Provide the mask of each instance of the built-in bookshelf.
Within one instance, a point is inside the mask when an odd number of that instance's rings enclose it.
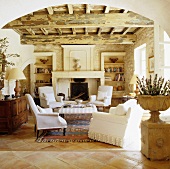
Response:
[[[33,68],[33,73],[34,79],[33,77],[34,88],[33,90],[35,95],[38,97],[38,87],[43,86],[52,86],[52,79],[53,63],[53,58],[55,54],[54,52],[36,52],[34,53],[35,57],[35,62]]]
[[[120,96],[118,95],[123,95],[123,94],[125,91],[125,84],[124,67],[124,60],[125,52],[102,52],[101,59],[101,70],[104,70],[105,72],[105,85],[113,86],[113,95]]]

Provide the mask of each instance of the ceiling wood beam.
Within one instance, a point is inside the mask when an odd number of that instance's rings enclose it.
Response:
[[[63,36],[47,35],[46,37],[38,35],[25,35],[21,36],[21,43],[24,44],[43,44],[47,43],[54,44],[133,44],[136,40],[136,36],[134,35],[115,35],[117,34],[111,35],[105,35],[101,34],[100,36],[96,35],[72,35],[68,36],[68,35]]]
[[[128,34],[126,33],[132,28],[130,27],[128,28],[124,31],[122,35]]]
[[[69,14],[73,14],[73,5],[69,4],[67,4]]]
[[[59,28],[56,29],[56,30],[59,35],[62,35],[62,30]]]
[[[88,4],[86,4],[86,13],[89,14],[91,9],[91,6]]]
[[[111,32],[110,33],[111,36],[115,31],[115,28],[112,28]]]
[[[88,28],[85,28],[85,35],[88,35]]]
[[[44,35],[48,35],[48,31],[44,28],[40,28],[41,30],[44,34]]]
[[[74,28],[72,28],[73,35],[76,35],[76,29]]]
[[[110,6],[106,6],[105,9],[104,13],[109,13],[110,9]]]
[[[53,8],[51,7],[47,7],[49,8],[46,8],[49,14],[52,15],[54,14]]]
[[[32,35],[35,35],[35,32],[30,28],[25,29]]]
[[[84,14],[80,15],[76,14],[71,15],[67,14],[55,15],[38,15],[22,17],[20,21],[11,22],[5,26],[3,27],[5,28],[20,29],[35,28],[39,28],[41,27],[46,28],[50,27],[51,28],[76,28],[93,27],[97,27],[95,26],[102,27],[114,27],[118,26],[127,27],[153,27],[153,21],[137,14],[131,13],[110,13],[108,14]]]
[[[103,28],[99,28],[98,31],[98,36],[101,35],[102,29]]]

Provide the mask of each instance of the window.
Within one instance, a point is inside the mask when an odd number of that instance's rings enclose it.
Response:
[[[145,76],[146,78],[146,44],[144,44],[140,46],[134,50],[134,55],[135,67],[135,71],[134,73],[138,75],[140,77]]]
[[[164,32],[164,57],[163,68],[164,72],[163,70],[164,78],[166,79],[170,79],[169,76],[170,78],[169,74],[170,76],[170,61],[169,63],[170,57],[170,39],[166,32]]]

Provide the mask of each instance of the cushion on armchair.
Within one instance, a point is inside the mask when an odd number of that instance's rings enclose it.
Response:
[[[111,123],[120,124],[127,124],[129,117],[125,116],[122,116],[108,113],[102,112],[94,112],[96,113],[92,113],[94,114],[92,115],[95,120],[100,120],[104,122],[105,121],[106,123],[106,121]],[[131,107],[130,109],[129,107],[127,115],[128,113],[129,115],[131,111]]]
[[[104,100],[105,98],[106,96],[107,98],[107,92],[99,91],[98,90],[97,99],[98,100]]]
[[[45,98],[49,101],[47,102],[51,102],[56,101],[54,95],[54,93],[44,93]]]
[[[119,104],[116,108],[115,113],[117,115],[122,116],[127,114],[128,110],[129,107],[123,104]]]

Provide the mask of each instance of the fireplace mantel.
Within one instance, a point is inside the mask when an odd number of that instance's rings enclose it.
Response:
[[[104,71],[55,71],[53,72],[52,73],[53,84],[55,91],[56,89],[57,83],[59,79],[64,79],[68,78],[66,79],[77,78],[93,78],[100,79],[100,84],[103,85],[104,85]]]
[[[56,72],[52,72],[52,78],[58,79],[59,78],[99,78],[104,80],[104,71],[54,71]]]

